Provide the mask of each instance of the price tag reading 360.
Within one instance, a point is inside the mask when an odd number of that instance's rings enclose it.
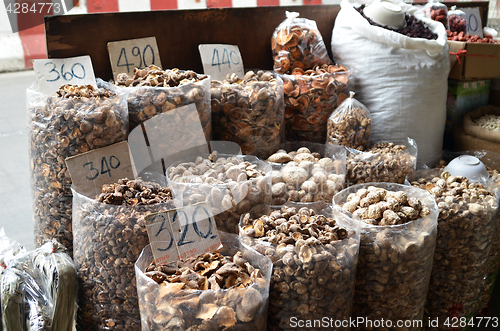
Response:
[[[52,95],[63,85],[67,84],[80,85],[91,85],[95,88],[97,88],[96,81],[90,56],[86,56],[58,59],[51,59],[33,60],[33,66],[36,76],[36,78],[40,92],[47,95]]]
[[[219,80],[221,81],[225,79],[227,74],[235,73],[240,78],[244,78],[244,70],[243,61],[238,46],[234,45],[218,44],[203,44],[198,46],[205,74],[210,75],[212,80]]]
[[[185,259],[216,250],[222,247],[221,242],[210,205],[204,202],[150,215],[145,216],[146,226],[154,258],[156,264],[165,264],[173,261]]]

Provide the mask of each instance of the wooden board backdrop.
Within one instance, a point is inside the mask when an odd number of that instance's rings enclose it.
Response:
[[[271,38],[273,31],[285,18],[285,11],[297,11],[303,17],[315,20],[331,56],[330,42],[335,19],[340,9],[340,5],[317,5],[311,6],[236,8],[222,8],[198,10],[183,10],[113,13],[107,13],[45,17],[45,24],[48,58],[63,58],[90,54],[96,76],[106,80],[112,79],[112,72],[107,49],[107,42],[156,36],[162,64],[164,68],[190,69],[202,74],[203,70],[198,49],[198,44],[217,43],[238,45],[246,68],[272,69]],[[488,5],[487,1],[473,2],[445,2],[449,6],[455,4],[460,7],[480,7],[484,25],[486,22]]]

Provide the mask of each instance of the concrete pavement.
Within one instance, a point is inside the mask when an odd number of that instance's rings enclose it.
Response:
[[[17,241],[29,249],[33,248],[34,244],[31,197],[29,178],[28,143],[26,120],[26,106],[25,91],[35,79],[34,71],[30,70],[17,72],[0,74],[0,178],[1,182],[0,189],[0,227],[4,228],[7,236]]]

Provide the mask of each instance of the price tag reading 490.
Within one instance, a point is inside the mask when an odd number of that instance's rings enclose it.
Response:
[[[161,63],[157,43],[155,37],[150,37],[146,38],[132,39],[122,41],[110,42],[107,44],[109,56],[111,63],[114,78],[116,79],[117,75],[121,73],[126,73],[130,76],[133,76],[135,67],[142,69],[151,65],[154,65],[161,68]]]
[[[240,78],[244,78],[244,70],[243,61],[238,46],[234,45],[218,44],[204,44],[199,46],[199,50],[205,74],[210,75],[212,80],[224,80],[227,74],[235,73]]]
[[[204,202],[150,215],[145,216],[146,226],[154,258],[156,264],[165,264],[173,261],[185,259],[216,250],[221,248],[222,246],[210,205]]]
[[[47,95],[52,95],[63,85],[67,84],[80,85],[91,85],[97,89],[96,81],[90,56],[86,56],[83,56],[60,59],[51,59],[33,60],[33,66],[36,76],[36,78],[40,92]]]

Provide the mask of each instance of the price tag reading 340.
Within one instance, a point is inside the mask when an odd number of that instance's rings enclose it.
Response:
[[[227,74],[235,73],[241,80],[244,76],[244,70],[243,61],[238,46],[234,45],[218,44],[203,44],[198,46],[205,74],[210,75],[212,80],[219,80],[221,81],[225,79]]]
[[[81,85],[91,85],[95,88],[97,88],[94,72],[90,56],[83,56],[60,59],[51,59],[33,60],[33,66],[36,76],[36,78],[40,92],[47,95],[53,95],[61,86],[66,84]]]
[[[216,250],[221,248],[222,246],[210,205],[204,202],[150,215],[145,216],[146,226],[154,258],[156,264],[165,264],[173,261],[185,259]]]

